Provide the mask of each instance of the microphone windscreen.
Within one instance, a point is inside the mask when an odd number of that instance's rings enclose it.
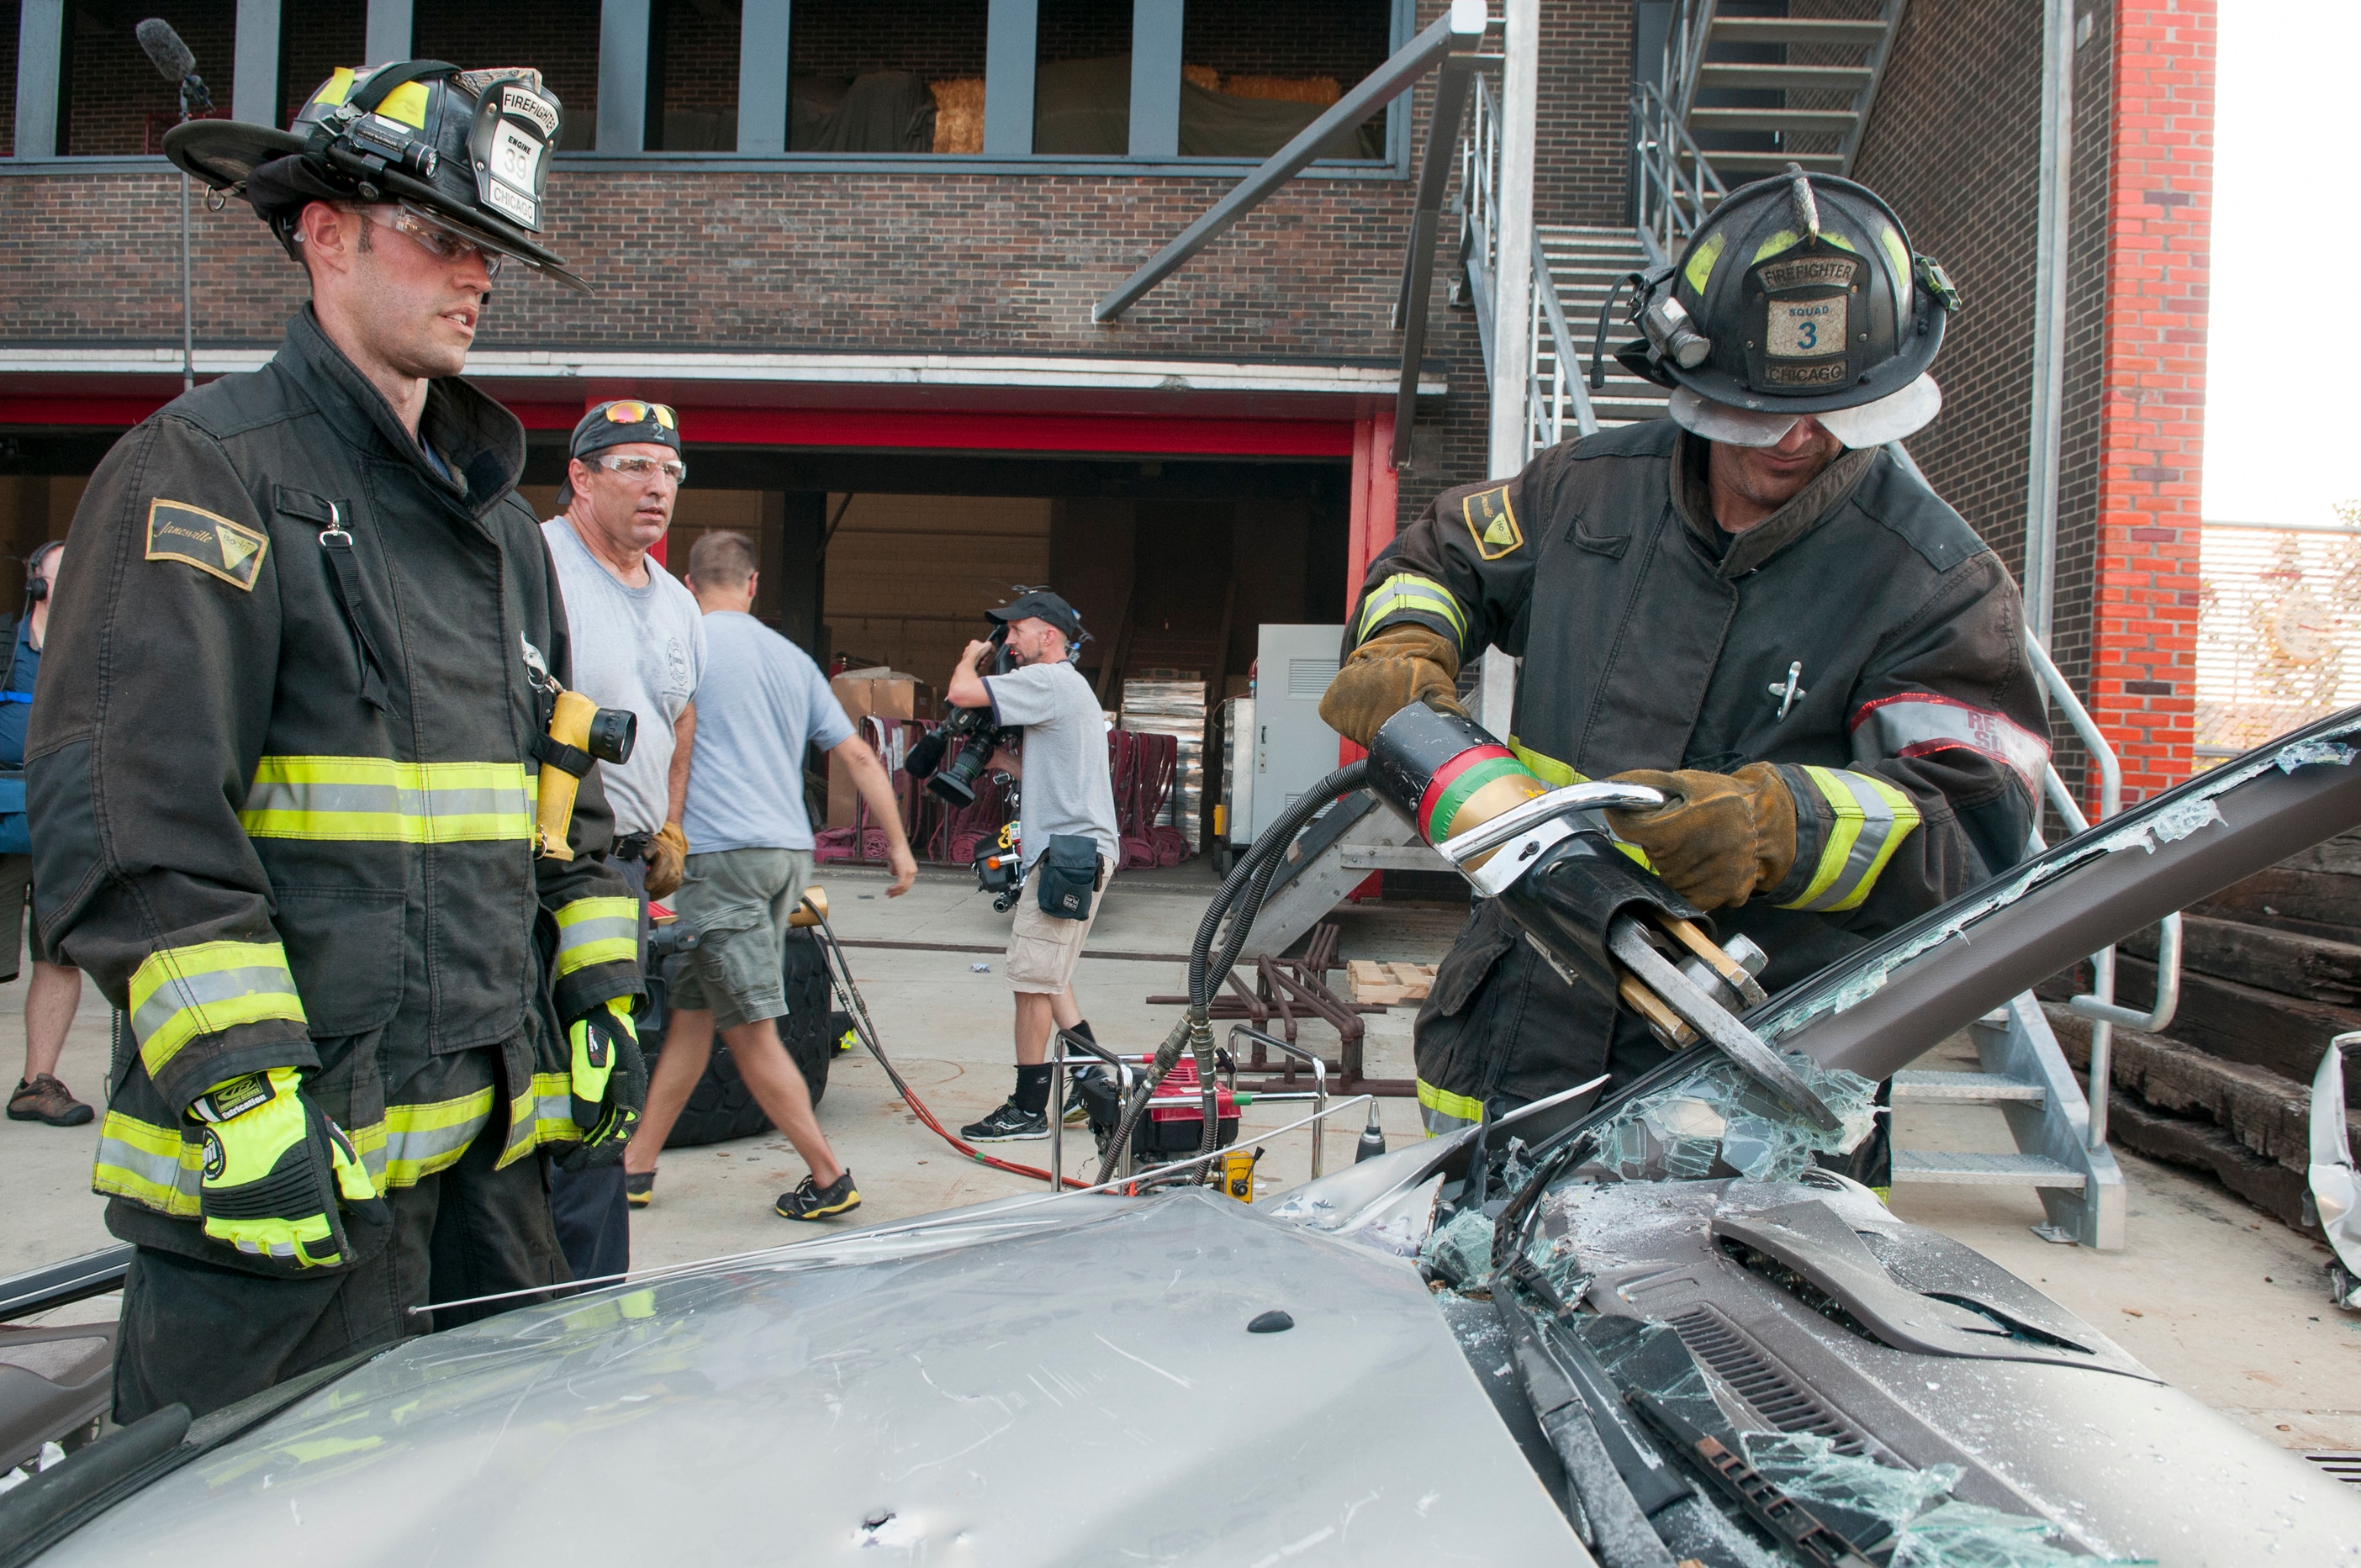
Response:
[[[195,71],[196,63],[193,54],[170,25],[162,19],[151,17],[138,23],[135,30],[137,40],[147,55],[164,77],[176,84]]]

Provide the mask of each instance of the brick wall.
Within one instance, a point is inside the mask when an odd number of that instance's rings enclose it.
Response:
[[[988,14],[988,0],[795,0],[790,32],[791,73],[848,77],[883,70],[910,71],[933,80],[984,74]]]
[[[652,89],[663,111],[707,110],[725,112],[733,121],[738,95],[741,10],[738,0],[659,0],[653,10],[653,30],[662,46],[652,62]],[[651,115],[651,129],[661,125],[661,118]],[[734,146],[734,139],[725,139],[723,146]]]
[[[0,156],[13,156],[16,68],[20,27],[20,4],[11,2],[0,5]]]
[[[313,91],[337,69],[378,63],[365,60],[366,9],[346,0],[281,0],[280,127],[288,126]]]
[[[2096,613],[2091,705],[2123,755],[2126,798],[2142,799],[2182,780],[2191,771],[2213,148],[2215,0],[2121,0],[2115,53],[2103,418],[2100,463]]]
[[[178,98],[174,84],[166,81],[139,48],[134,30],[140,20],[158,16],[170,24],[195,55],[197,67],[224,113],[229,105],[234,57],[235,0],[84,0],[69,7],[69,36],[66,68],[66,133],[61,151],[73,155],[140,153],[148,115],[177,115]]]
[[[1552,0],[1543,6],[1534,219],[1538,224],[1618,225],[1629,222],[1629,96],[1633,49],[1633,9],[1627,0]]]
[[[1907,444],[1937,489],[1973,525],[2021,580],[2025,550],[2037,201],[2041,37],[2015,0],[1962,0],[1955,5],[1911,7],[1905,14],[1853,172],[1896,207],[1916,248],[1941,260],[1961,290],[1967,307],[1951,320],[1935,373],[1945,392],[1945,412]],[[2102,353],[2104,338],[2114,0],[2094,0],[2092,36],[2077,50],[2070,280],[2053,648],[2067,674],[2088,695],[2091,582],[2097,538]],[[2081,751],[2061,720],[2052,735],[2060,771],[2071,783],[2083,775]]]
[[[467,69],[531,66],[538,69],[569,118],[588,126],[598,104],[598,34],[597,9],[535,5],[504,5],[484,4],[482,0],[414,0],[413,56],[448,61]],[[588,145],[572,133],[566,133],[565,146]]]

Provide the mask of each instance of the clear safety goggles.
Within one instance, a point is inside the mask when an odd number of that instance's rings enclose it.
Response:
[[[458,264],[471,255],[478,259],[490,279],[498,279],[508,255],[432,214],[427,209],[405,203],[399,204],[374,204],[349,208],[375,225],[401,234],[445,264]]]
[[[1684,386],[1672,391],[1669,412],[1683,428],[1713,442],[1746,447],[1776,446],[1805,416],[1815,420],[1845,447],[1857,450],[1880,445],[1911,435],[1932,421],[1941,410],[1941,395],[1932,375],[1923,374],[1900,390],[1865,404],[1807,415],[1741,409],[1707,400]]]
[[[620,455],[616,456],[597,456],[582,459],[588,466],[603,468],[631,479],[643,480],[660,473],[677,486],[684,483],[686,470],[685,463],[678,459],[661,460],[641,455]]]

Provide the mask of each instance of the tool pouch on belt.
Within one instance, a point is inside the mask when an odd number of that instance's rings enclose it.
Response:
[[[1100,858],[1096,840],[1081,835],[1053,835],[1034,870],[1038,906],[1052,917],[1082,921],[1090,916],[1100,874]]]

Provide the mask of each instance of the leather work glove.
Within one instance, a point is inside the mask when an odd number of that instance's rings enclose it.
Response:
[[[684,879],[686,856],[690,850],[681,824],[668,821],[650,840],[647,848],[645,885],[649,898],[665,898],[677,891]]]
[[[347,1135],[300,1092],[300,1074],[290,1067],[228,1079],[195,1101],[190,1113],[205,1124],[200,1198],[203,1232],[246,1254],[305,1267],[332,1266],[344,1262],[349,1244],[339,1203],[351,1206],[382,1225],[387,1211]]]
[[[600,1003],[569,1026],[571,1106],[575,1124],[583,1134],[579,1143],[558,1157],[559,1168],[571,1171],[604,1166],[619,1159],[638,1121],[649,1081],[631,1014],[631,998],[620,997]]]
[[[1754,894],[1775,886],[1787,875],[1796,854],[1796,810],[1794,797],[1773,763],[1757,762],[1729,774],[1693,770],[1675,771],[1635,770],[1614,774],[1614,780],[1657,788],[1668,797],[1664,806],[1642,810],[1610,809],[1605,814],[1616,833],[1643,850],[1659,876],[1702,909],[1741,906]]]
[[[1366,747],[1383,724],[1407,705],[1422,699],[1440,709],[1466,717],[1456,698],[1457,651],[1451,641],[1426,626],[1406,623],[1388,628],[1353,650],[1321,700],[1321,719],[1346,739]]]

